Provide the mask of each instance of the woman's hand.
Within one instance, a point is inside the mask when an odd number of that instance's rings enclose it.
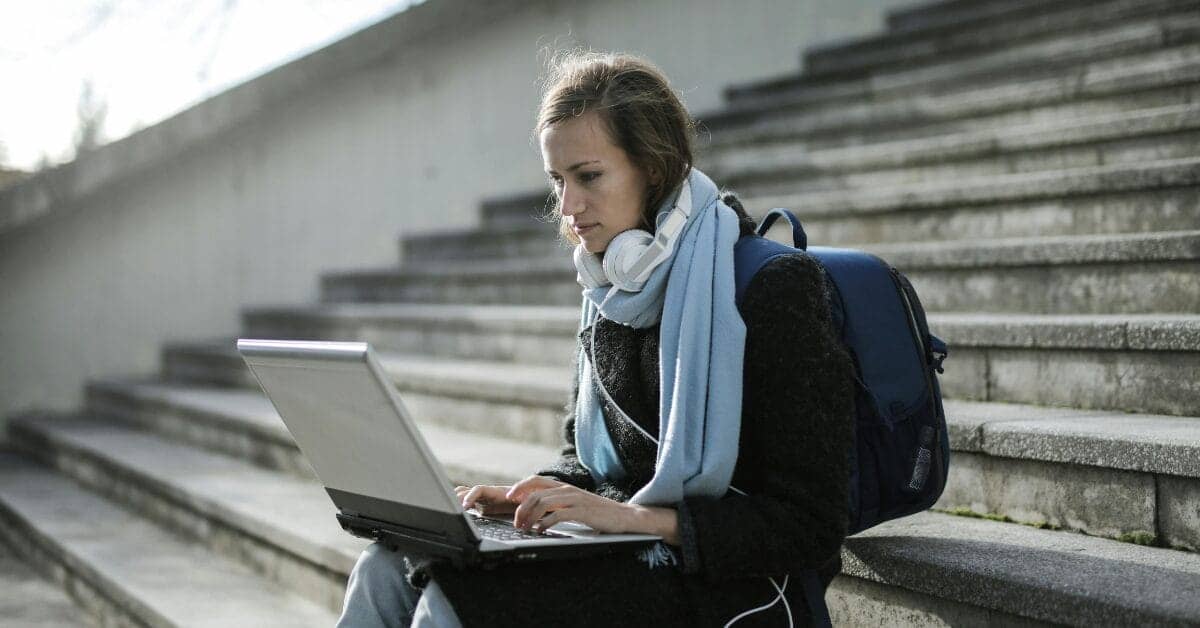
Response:
[[[546,487],[542,476],[532,476],[512,486],[505,495],[509,502],[519,504],[514,513],[514,527],[533,530],[540,532],[562,521],[573,521],[582,523],[600,532],[611,533],[648,533],[663,536],[667,543],[678,544],[677,515],[675,509],[643,506],[619,502],[562,482],[556,486]]]
[[[520,503],[519,499],[515,501],[509,499],[507,495],[512,487],[505,485],[476,485],[471,487],[461,486],[455,486],[455,493],[462,502],[463,509],[477,508],[481,514],[490,516],[512,514]],[[539,476],[532,476],[521,481],[537,488],[548,488],[565,485],[564,483],[549,477]]]

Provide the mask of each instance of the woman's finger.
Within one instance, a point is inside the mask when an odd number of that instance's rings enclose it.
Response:
[[[567,486],[566,483],[545,476],[533,475],[518,482],[510,487],[505,496],[509,500],[515,502],[521,502],[528,493],[534,490],[563,486]]]
[[[555,488],[538,490],[531,493],[523,500],[514,513],[514,527],[528,528],[549,511],[556,510],[570,506],[577,497],[577,490],[572,487],[559,487]]]
[[[573,510],[569,507],[550,512],[539,519],[533,526],[533,530],[540,533],[548,529],[561,521],[570,520],[568,516]]]
[[[462,499],[462,504],[464,508],[471,508],[480,500],[487,487],[480,485],[476,485],[469,489]]]

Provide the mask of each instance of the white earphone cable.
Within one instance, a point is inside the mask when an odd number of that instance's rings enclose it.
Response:
[[[591,330],[590,354],[591,364],[594,380],[605,398],[624,420],[634,427],[657,446],[660,442],[630,417],[612,400],[596,370],[596,363],[594,351],[595,337],[595,323],[593,323]],[[787,615],[789,628],[794,628],[794,622],[789,603],[784,594],[791,574],[785,574],[782,586],[771,577],[767,577],[777,593],[777,597],[768,604],[745,611],[732,619],[724,626],[727,628],[737,621],[751,614],[768,609],[780,601],[783,602]],[[743,496],[749,495],[735,486],[730,485],[731,490]],[[614,287],[609,293],[610,296],[615,290]],[[606,296],[604,303],[608,302]]]

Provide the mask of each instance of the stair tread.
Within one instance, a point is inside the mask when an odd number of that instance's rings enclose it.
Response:
[[[259,625],[270,626],[331,625],[336,618],[327,610],[250,572],[248,568],[217,556],[199,545],[189,544],[145,520],[84,489],[64,477],[14,454],[0,454],[0,507],[33,529],[41,540],[70,565],[70,570],[92,584],[99,582],[105,592],[138,607],[155,624],[189,626]],[[238,488],[236,480],[228,485],[232,491]]]
[[[1041,314],[974,312],[926,312],[931,332],[953,345],[1034,348],[1188,351],[1200,351],[1200,314],[1173,313],[1069,314]],[[176,344],[175,349],[236,357],[231,341],[228,348],[209,344]],[[476,362],[476,371],[484,371],[488,368],[511,363],[495,362]],[[538,366],[540,374],[560,379],[553,366]],[[444,363],[454,358],[436,358],[442,365],[441,371],[454,370]],[[564,315],[575,308],[563,306]]]
[[[945,400],[944,407],[954,450],[978,451],[1003,457],[1066,463],[1200,478],[1200,418],[1037,406],[1023,404]]]
[[[320,483],[265,469],[229,456],[174,442],[148,432],[91,417],[58,417],[44,416],[34,420],[20,420],[21,427],[48,436],[73,451],[85,451],[116,463],[124,469],[150,481],[189,506],[259,537],[278,544],[292,552],[331,568],[348,572],[367,541],[345,533],[335,519],[336,510]]]
[[[241,310],[245,316],[274,316],[279,315],[300,316],[330,320],[352,319],[363,321],[370,320],[387,321],[426,322],[443,326],[468,327],[528,331],[573,331],[578,327],[579,317],[578,308],[566,308],[559,306],[492,304],[350,303],[322,303],[295,305],[258,306]]]
[[[1200,260],[1200,229],[1152,232],[1009,237],[988,239],[836,244],[836,248],[854,248],[878,255],[902,270],[913,268],[985,268],[1039,264],[1072,264]],[[567,254],[553,256],[458,260],[440,260],[328,274],[327,279],[479,276],[512,276],[519,273],[534,281],[544,280],[544,275],[551,273],[560,277],[574,276],[575,269]],[[534,306],[506,305],[500,307],[527,308],[533,316],[552,313]],[[771,230],[790,234],[790,227],[782,220],[775,223]],[[447,306],[448,315],[460,320],[465,314]],[[430,310],[425,318],[434,318],[436,310]],[[418,307],[410,305],[415,313]]]
[[[17,625],[27,628],[60,628],[66,626],[86,627],[93,624],[60,588],[45,580],[10,550],[4,543],[0,542],[0,617],[4,618],[6,625]]]
[[[1194,75],[1197,46],[1191,33],[1180,42],[1172,41],[1168,45],[1101,59],[1083,59],[1057,67],[1052,74],[1038,73],[1033,75],[1020,69],[933,87],[920,94],[864,94],[862,89],[830,93],[829,89],[797,94],[732,101],[695,117],[725,129],[748,126],[744,120],[752,118],[761,131],[779,121],[778,117],[821,117],[823,123],[808,129],[828,136],[840,131],[876,127],[887,124],[921,124],[932,121],[1076,100],[1090,96],[1122,93],[1150,86],[1164,86],[1187,82]]]
[[[808,167],[822,174],[828,171],[840,174],[915,167],[930,164],[953,166],[956,162],[987,158],[995,158],[1031,150],[1047,150],[1101,142],[1134,139],[1147,135],[1192,130],[1200,126],[1200,108],[1191,102],[1129,111],[1112,112],[1054,121],[1038,121],[999,128],[935,133],[913,138],[867,140],[861,143],[809,147],[802,138],[761,139],[749,142],[733,140],[714,144],[706,150],[706,162],[714,161],[721,166],[719,174],[726,177],[762,176],[778,170]],[[735,165],[723,165],[730,157],[722,152],[741,158]],[[803,171],[797,178],[804,179]]]
[[[953,448],[1013,458],[1087,465],[1200,478],[1200,418],[1052,407],[1010,403],[946,399],[944,405]],[[556,448],[445,428],[421,423],[421,429],[435,454],[447,465],[483,471],[498,477],[520,478],[558,457]],[[291,443],[291,438],[265,396],[256,391],[242,391],[162,383],[132,383],[112,381],[104,385],[125,395],[252,424],[277,441]]]
[[[1131,313],[1071,315],[1040,315],[1036,313],[972,312],[943,312],[928,312],[931,330],[946,338],[948,329],[959,336],[958,342],[999,342],[1017,346],[1063,346],[1060,340],[1068,331],[1078,343],[1081,331],[1092,330],[1092,339],[1082,343],[1081,347],[1158,349],[1192,351],[1200,346],[1200,316],[1187,313]],[[456,324],[455,315],[438,316],[440,305],[362,304],[277,306],[270,310],[271,315],[310,318],[351,319],[392,322],[415,321]],[[470,305],[448,309],[478,312],[478,316],[470,315],[466,317],[508,328],[528,322],[522,306],[498,305]],[[534,306],[546,333],[569,334],[574,336],[578,325],[578,308],[570,306]],[[188,351],[205,351],[204,346],[196,343],[176,343],[175,348],[188,347]],[[221,347],[210,350],[236,354],[220,340]],[[485,370],[503,363],[480,361]],[[539,375],[554,375],[545,367],[540,367]]]
[[[926,513],[886,523],[848,539],[844,548],[845,573],[1001,610],[1028,613],[1059,621],[1089,613],[1094,605],[1103,605],[1107,612],[1130,618],[1187,618],[1200,614],[1200,597],[1185,595],[1200,586],[1200,555],[1018,525]],[[174,484],[197,500],[231,511],[241,510],[260,519],[246,522],[249,526],[269,526],[271,539],[278,541],[308,533],[324,509],[327,521],[332,522],[332,505],[315,485],[274,473],[262,472],[229,458],[141,437],[119,427],[82,421],[51,421],[39,426],[76,446],[104,454],[120,464]],[[340,572],[349,572],[353,550],[345,550],[333,532],[355,541],[332,524],[326,527],[332,535],[312,540],[326,551],[341,554]],[[288,516],[262,517],[278,504]],[[239,491],[229,490],[226,483],[241,482]],[[284,501],[307,501],[309,505],[285,505]],[[292,492],[295,485],[306,485],[309,490]],[[976,589],[986,583],[988,591]]]
[[[890,26],[886,29],[869,34],[850,37],[844,37],[828,42],[819,42],[805,47],[804,52],[809,55],[819,55],[834,56],[857,52],[861,49],[882,46],[889,44],[910,44],[915,40],[923,40],[946,35],[947,31],[957,34],[965,27],[960,24],[941,24],[923,25],[916,28],[897,28]],[[968,28],[973,28],[972,22],[978,22],[983,17],[984,28],[997,25],[995,13],[985,17],[982,16],[967,20]],[[1054,13],[1072,13],[1081,11],[1079,6],[1068,5],[1060,8],[1055,7]],[[1042,2],[1031,2],[1031,4],[1041,7],[1051,8],[1053,6]],[[911,8],[903,13],[910,14],[918,11],[918,8]],[[890,19],[895,19],[896,11],[889,11]],[[1039,14],[1035,19],[1044,19],[1044,14]],[[1020,6],[1015,2],[1009,2],[1013,7]],[[928,3],[916,7],[930,6]],[[1044,38],[1045,34],[1037,37]]]
[[[1200,614],[1200,554],[1139,545],[1073,533],[1037,529],[1022,525],[927,512],[891,521],[847,539],[843,551],[844,573],[970,604],[1072,625],[1142,624],[1159,622],[1190,623]]]
[[[343,531],[334,516],[337,510],[319,482],[261,468],[243,460],[172,441],[152,433],[94,417],[76,417],[40,417],[35,420],[19,420],[20,428],[48,436],[60,448],[101,458],[158,487],[198,511],[330,569],[348,574],[366,542]],[[439,459],[469,461],[480,467],[502,468],[517,478],[525,477],[539,466],[553,461],[558,453],[552,449],[423,425],[422,432]],[[493,460],[479,459],[485,453]]]
[[[457,391],[461,395],[467,397],[482,395],[503,395],[507,391],[520,391],[521,399],[556,405],[564,404],[564,381],[569,385],[568,372],[558,366],[466,359],[422,354],[376,351],[375,355],[386,373],[403,388],[428,390],[432,388],[441,390],[439,383],[449,380],[458,381],[470,380],[471,386]],[[234,340],[220,340],[173,343],[172,351],[193,353],[245,365],[236,349]]]
[[[1188,351],[1200,350],[1200,315],[1183,313],[1047,314],[928,311],[927,316],[931,331],[954,345],[1037,348]],[[237,357],[230,341],[228,347],[212,344],[176,343],[173,350]],[[556,325],[559,333],[565,334],[576,329],[569,321],[576,320],[576,307],[559,306],[562,318]],[[528,378],[536,380],[543,376],[559,379],[554,367],[538,366],[538,375]],[[477,362],[474,371],[484,373],[501,362]],[[453,358],[437,358],[440,368],[434,367],[429,373],[454,370],[444,362]],[[311,314],[313,306],[296,306],[296,312],[303,317]],[[555,315],[551,307],[544,310],[548,322]],[[494,375],[486,378],[491,381],[506,375]],[[405,369],[420,378],[422,372]],[[402,365],[406,360],[397,360],[393,364]]]
[[[932,332],[958,345],[1036,348],[1187,351],[1200,350],[1200,315],[1162,313],[1140,314],[1011,314],[961,312],[928,313],[927,319]]]
[[[1134,164],[1122,164],[992,175],[954,180],[883,186],[852,191],[823,191],[750,197],[742,200],[746,208],[793,207],[802,208],[805,215],[842,213],[848,211],[879,212],[904,208],[943,206],[948,204],[993,203],[1045,197],[1057,197],[1166,186],[1193,185],[1200,181],[1200,156],[1152,161]]]
[[[941,84],[995,81],[995,77],[1024,78],[1031,74],[1043,75],[1087,61],[1154,50],[1177,38],[1174,33],[1187,30],[1194,6],[1166,6],[1159,3],[1148,11],[1115,19],[1093,19],[1092,15],[1075,13],[1076,20],[1087,24],[1048,30],[1036,27],[1012,35],[1012,25],[1005,25],[1009,36],[1002,45],[997,45],[998,25],[989,23],[979,34],[985,37],[983,41],[968,39],[956,32],[949,47],[944,39],[925,39],[921,41],[895,41],[894,33],[883,33],[883,40],[858,49],[845,51],[834,61],[829,53],[815,52],[806,55],[805,70],[733,86],[724,90],[728,101],[737,102],[808,90],[832,98],[842,88],[855,85],[861,93],[877,95],[891,88],[919,86],[931,90]],[[817,61],[815,69],[808,61]]]
[[[167,405],[173,408],[220,417],[235,421],[276,442],[292,445],[294,441],[269,399],[261,391],[187,385],[165,382],[96,380],[92,384],[144,402]],[[419,417],[413,417],[433,452],[443,464],[460,468],[472,468],[492,475],[520,478],[557,458],[558,450],[550,447],[453,429],[430,423]]]

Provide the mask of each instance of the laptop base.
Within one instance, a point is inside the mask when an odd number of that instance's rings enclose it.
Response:
[[[657,541],[631,541],[607,543],[560,544],[527,545],[510,549],[480,550],[478,541],[467,547],[450,545],[415,534],[413,530],[382,521],[347,513],[339,512],[336,516],[341,527],[352,535],[380,542],[391,549],[410,555],[435,557],[445,559],[458,568],[492,568],[505,564],[551,560],[565,560],[631,552],[651,545]]]

